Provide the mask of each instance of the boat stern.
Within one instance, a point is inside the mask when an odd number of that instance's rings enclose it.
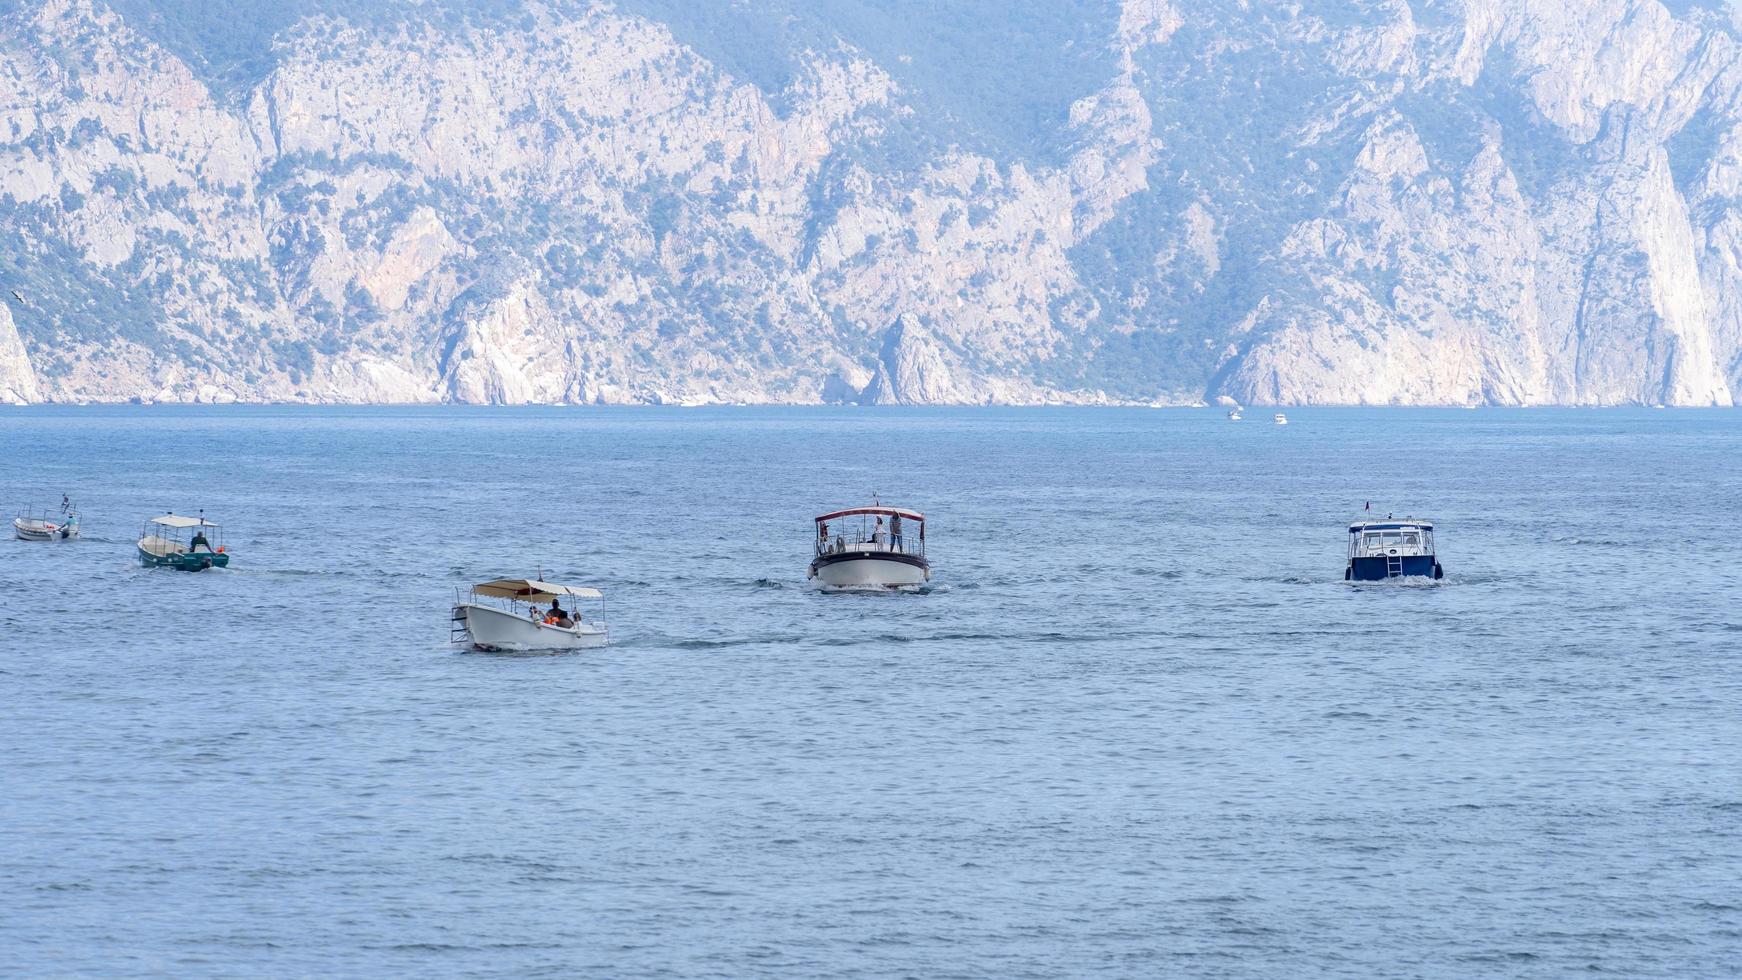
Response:
[[[1349,556],[1345,571],[1345,581],[1373,582],[1399,578],[1423,578],[1437,581],[1444,576],[1436,555],[1433,523],[1411,519],[1398,521],[1389,518],[1383,521],[1362,521],[1350,525]]]

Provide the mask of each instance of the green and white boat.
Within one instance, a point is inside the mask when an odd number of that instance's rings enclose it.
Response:
[[[223,568],[228,566],[231,557],[225,546],[220,526],[205,520],[202,513],[197,518],[168,514],[147,520],[137,545],[139,559],[145,566],[169,568],[185,571],[200,571],[214,567]]]

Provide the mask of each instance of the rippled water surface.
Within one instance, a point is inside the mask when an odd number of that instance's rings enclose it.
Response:
[[[0,973],[211,974],[989,975],[1444,976],[1601,972],[1624,976],[1723,976],[1742,972],[1741,426],[1734,412],[1297,411],[1286,428],[1209,411],[334,410],[229,408],[0,410],[0,494],[17,506],[78,499],[87,538],[59,546],[0,541],[0,896]],[[502,657],[450,650],[445,617],[456,585],[538,572],[606,589],[614,645],[579,655]],[[928,512],[936,583],[927,595],[825,595],[804,587],[812,515],[872,494]],[[1443,584],[1352,587],[1341,582],[1347,523],[1365,502],[1438,521]],[[148,514],[201,509],[226,525],[234,569],[194,575],[136,568],[131,543]]]

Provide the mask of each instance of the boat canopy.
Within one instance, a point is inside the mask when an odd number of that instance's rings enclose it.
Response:
[[[207,521],[201,517],[190,517],[168,514],[151,519],[148,523],[171,528],[182,529],[196,527],[205,527],[218,528],[217,524]]]
[[[815,517],[816,524],[844,517],[864,515],[891,516],[897,516],[923,523],[926,519],[921,512],[898,508],[879,506],[873,506],[843,510]]]
[[[472,591],[479,595],[495,598],[508,598],[536,602],[547,602],[562,595],[590,599],[602,599],[602,593],[596,589],[521,579],[503,579],[475,585]]]

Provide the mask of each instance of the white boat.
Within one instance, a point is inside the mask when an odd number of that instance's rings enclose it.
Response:
[[[925,555],[925,516],[917,511],[876,505],[838,511],[816,517],[815,554],[806,577],[833,588],[855,589],[876,588],[913,588],[928,582],[932,572]]]
[[[22,515],[14,518],[13,523],[16,539],[45,542],[77,539],[80,535],[80,522],[78,513],[69,500],[63,496],[59,518],[46,517],[34,518]]]
[[[486,652],[518,652],[574,650],[604,647],[608,642],[608,629],[603,619],[604,605],[602,593],[597,589],[522,579],[500,579],[473,586],[468,597],[456,603],[451,612],[453,642]],[[560,609],[564,597],[599,601],[599,617],[588,622],[577,609]]]
[[[1287,417],[1282,413],[1274,413],[1273,420],[1274,424],[1279,425],[1289,425]]]
[[[59,522],[43,518],[16,517],[13,522],[16,538],[28,541],[55,541],[75,539],[80,536],[76,517],[67,522]]]
[[[1226,416],[1229,421],[1238,421],[1242,420],[1242,415],[1240,409],[1237,407],[1227,412]]]

